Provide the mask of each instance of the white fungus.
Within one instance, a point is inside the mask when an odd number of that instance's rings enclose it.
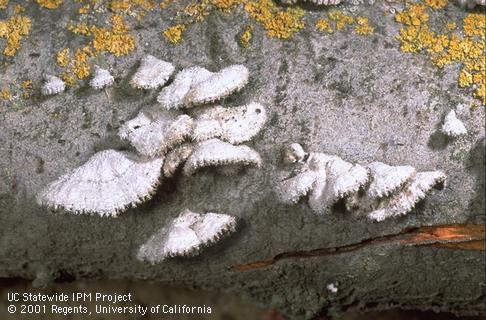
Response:
[[[277,194],[281,202],[287,204],[292,204],[296,203],[311,190],[316,182],[318,175],[316,172],[309,170],[305,170],[292,177],[286,179],[277,184]]]
[[[267,119],[265,107],[257,103],[250,103],[250,104],[238,107],[233,107],[225,108],[218,106],[206,110],[195,119],[195,126],[193,134],[193,139],[198,142],[214,138],[218,138],[236,145],[251,140],[263,127]]]
[[[379,162],[374,162],[364,167],[360,165],[349,163],[336,156],[317,153],[310,153],[299,174],[294,177],[277,183],[276,190],[280,200],[284,203],[290,204],[294,203],[307,194],[309,206],[314,212],[319,214],[329,212],[331,207],[339,200],[343,199],[347,210],[352,211],[359,216],[365,216],[372,220],[380,221],[386,218],[405,214],[411,211],[417,202],[421,200],[437,185],[445,182],[446,176],[441,171],[417,172],[412,166],[392,166]],[[295,162],[292,149],[302,154],[303,150],[294,144],[287,150],[289,162]]]
[[[303,161],[307,155],[303,148],[300,144],[296,143],[292,143],[289,147],[285,148],[283,154],[283,162],[287,164],[290,164]]]
[[[45,82],[41,89],[41,93],[46,96],[49,95],[54,95],[63,92],[65,89],[65,83],[59,78],[55,76],[51,75],[45,75],[44,78]]]
[[[456,1],[460,6],[470,8],[468,9],[473,9],[473,8],[477,6],[475,5],[486,6],[486,0],[456,0]]]
[[[249,75],[248,69],[242,65],[231,65],[212,75],[203,81],[202,81],[191,87],[186,97],[186,101],[193,105],[197,105],[211,103],[224,98],[241,89],[248,83]]]
[[[260,166],[262,161],[260,156],[256,151],[249,147],[244,145],[236,146],[218,139],[212,139],[198,143],[184,165],[183,172],[186,175],[191,175],[201,168],[208,167],[231,166],[237,166],[241,167],[250,166]]]
[[[338,288],[336,283],[331,283],[326,286],[327,290],[331,292],[332,293],[336,293],[338,292]]]
[[[372,220],[381,221],[389,217],[403,215],[411,211],[419,201],[423,200],[431,191],[437,185],[445,183],[446,177],[442,171],[430,171],[426,172],[418,172],[409,184],[404,187],[403,191],[390,198],[385,198],[378,209],[371,212],[366,216]]]
[[[451,110],[447,115],[445,118],[444,122],[441,129],[444,134],[452,138],[454,138],[467,134],[467,130],[462,122],[458,119],[454,110]]]
[[[151,113],[142,111],[133,119],[125,123],[119,130],[118,134],[121,138],[129,141],[136,148],[137,152],[144,156],[153,157],[163,155],[176,145],[181,143],[187,138],[191,136],[193,125],[193,119],[186,115],[181,115],[175,112],[169,111]]]
[[[98,90],[112,85],[114,82],[114,77],[112,76],[108,70],[95,66],[94,69],[94,75],[92,79],[91,79],[89,83],[91,87]]]
[[[163,159],[157,158],[147,161],[129,153],[112,150],[105,150],[95,154],[83,165],[64,175],[50,184],[38,195],[37,200],[40,205],[56,209],[63,209],[73,213],[96,213],[102,216],[115,216],[130,206],[133,206],[150,198],[158,186]]]
[[[173,176],[176,172],[186,161],[188,157],[192,154],[194,147],[194,143],[183,143],[172,150],[166,155],[163,167],[163,172],[165,177],[169,178]]]
[[[380,198],[388,196],[400,188],[416,175],[416,170],[410,166],[390,166],[381,162],[374,162],[366,166],[370,171],[372,180],[367,190],[367,195],[371,198]]]
[[[163,228],[155,234],[144,244],[138,249],[137,258],[141,261],[147,261],[151,263],[157,263],[171,257],[181,256],[181,257],[197,255],[202,249],[221,240],[222,238],[227,236],[236,231],[237,221],[235,217],[229,215],[209,212],[205,214],[196,213],[189,210],[185,210],[167,226]]]
[[[186,95],[192,87],[209,78],[213,73],[199,66],[196,66],[184,69],[177,74],[173,82],[168,86],[163,88],[156,99],[166,110],[183,108],[186,104],[190,105],[188,101],[186,101]]]
[[[132,86],[136,88],[143,89],[155,89],[165,84],[174,71],[175,69],[171,63],[158,59],[151,55],[148,55],[142,58],[140,66],[134,75],[131,81]]]

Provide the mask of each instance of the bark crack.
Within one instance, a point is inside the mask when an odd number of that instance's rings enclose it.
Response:
[[[268,267],[281,260],[288,259],[301,259],[305,258],[336,255],[359,250],[363,248],[383,244],[411,245],[416,246],[431,246],[462,250],[486,251],[486,230],[485,225],[471,224],[450,224],[448,225],[442,225],[430,226],[407,228],[398,233],[366,239],[356,243],[335,247],[329,247],[298,251],[284,252],[278,254],[269,259],[250,262],[229,267],[229,271],[236,272],[241,272]]]

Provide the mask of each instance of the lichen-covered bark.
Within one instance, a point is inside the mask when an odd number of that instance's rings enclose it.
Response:
[[[104,54],[96,58],[103,67],[108,66],[118,83],[104,92],[82,87],[48,99],[37,93],[28,100],[0,104],[0,276],[34,279],[110,278],[149,279],[232,291],[281,310],[292,319],[309,318],[320,312],[332,314],[347,310],[384,309],[394,307],[431,309],[476,314],[485,313],[485,256],[482,250],[466,250],[462,247],[420,246],[386,241],[337,254],[283,259],[262,268],[237,271],[231,267],[271,258],[278,254],[346,246],[389,235],[398,234],[411,227],[458,224],[484,225],[484,183],[485,157],[484,108],[470,108],[470,94],[456,86],[457,65],[438,71],[424,56],[401,53],[395,38],[399,26],[376,5],[357,7],[361,14],[370,17],[376,31],[365,38],[345,31],[327,37],[308,27],[287,40],[271,39],[256,25],[250,48],[239,46],[237,34],[247,25],[247,17],[241,9],[230,15],[216,13],[190,28],[179,45],[166,45],[160,32],[170,25],[167,14],[147,15],[133,31],[137,45],[134,53],[122,58]],[[250,70],[250,82],[241,92],[225,100],[224,105],[241,105],[254,101],[265,105],[269,120],[266,127],[250,144],[265,160],[261,169],[250,169],[235,178],[207,172],[165,181],[154,199],[113,219],[50,213],[35,204],[34,197],[41,188],[65,172],[82,164],[97,151],[108,148],[127,149],[116,137],[116,130],[146,105],[155,103],[157,92],[144,92],[130,88],[129,80],[142,56],[147,53],[172,62],[178,69],[198,64],[214,71],[235,63],[245,64]],[[280,205],[273,190],[278,171],[283,169],[280,159],[281,147],[297,141],[308,150],[335,154],[352,163],[380,161],[393,165],[411,165],[421,171],[439,169],[448,175],[448,184],[443,191],[432,194],[413,213],[375,224],[338,211],[320,217],[312,213],[305,201],[293,206]],[[240,217],[244,223],[239,233],[195,258],[170,260],[153,266],[136,261],[136,251],[150,236],[187,208],[200,212],[209,211],[228,213]],[[59,49],[77,44],[80,40],[60,27],[70,18],[62,9],[47,11],[32,7],[26,8],[34,21],[33,30],[17,55],[1,66],[2,81],[19,82],[28,77],[39,90],[42,73],[56,70],[54,55]],[[441,123],[446,114],[459,103],[467,105],[457,113],[469,131],[465,139],[449,141],[440,132]],[[447,11],[451,18],[462,16],[461,8],[452,7]],[[321,12],[316,9],[306,16],[309,26]],[[335,282],[339,292],[333,294],[325,287]]]

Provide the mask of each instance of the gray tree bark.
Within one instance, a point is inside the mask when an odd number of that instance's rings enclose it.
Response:
[[[180,45],[167,45],[160,32],[170,25],[169,11],[146,16],[133,31],[137,44],[135,52],[121,59],[107,54],[97,57],[96,63],[108,65],[117,79],[117,86],[100,93],[84,87],[71,89],[61,95],[45,98],[38,95],[14,105],[10,102],[0,102],[0,277],[22,277],[39,281],[90,278],[147,279],[198,287],[232,291],[265,305],[279,309],[291,319],[308,319],[318,314],[335,314],[350,310],[381,310],[395,307],[428,309],[478,315],[486,313],[484,236],[485,184],[484,108],[465,108],[460,115],[470,133],[459,141],[449,141],[437,131],[445,115],[459,103],[471,104],[470,94],[457,86],[458,65],[439,71],[422,55],[403,54],[395,37],[399,27],[378,5],[357,7],[361,15],[368,16],[376,29],[374,34],[363,38],[347,31],[326,37],[315,30],[313,23],[322,12],[316,9],[306,16],[308,26],[289,40],[269,39],[261,28],[255,27],[250,49],[241,48],[237,36],[249,20],[241,9],[229,15],[215,13],[188,28]],[[148,53],[171,62],[179,69],[197,64],[215,70],[238,62],[250,68],[250,83],[241,92],[225,100],[224,105],[240,105],[253,101],[266,105],[270,119],[261,134],[249,144],[263,156],[264,164],[261,169],[251,169],[233,178],[210,172],[164,181],[159,191],[152,200],[113,219],[81,215],[53,214],[35,204],[36,193],[59,176],[82,164],[98,150],[128,148],[115,137],[117,128],[132,117],[144,106],[155,103],[156,92],[142,92],[130,88],[128,82],[142,56]],[[337,211],[321,216],[315,215],[304,201],[290,207],[278,203],[274,191],[276,177],[283,168],[280,159],[281,148],[293,142],[301,143],[308,150],[335,154],[350,162],[366,163],[380,161],[393,165],[408,164],[422,171],[440,169],[448,175],[448,183],[444,190],[435,192],[408,215],[374,223]],[[186,208],[200,212],[212,210],[237,216],[244,222],[236,235],[192,258],[170,260],[153,266],[137,261],[135,255],[139,246]],[[56,71],[55,54],[60,48],[77,46],[83,39],[63,29],[74,4],[66,4],[60,10],[46,11],[32,5],[26,12],[34,21],[33,31],[14,59],[2,58],[2,83],[32,79],[36,88],[40,87],[42,73]],[[450,19],[462,19],[462,9],[451,6],[447,12]],[[460,244],[444,244],[443,232],[455,234]],[[335,294],[326,287],[331,283],[338,287]]]

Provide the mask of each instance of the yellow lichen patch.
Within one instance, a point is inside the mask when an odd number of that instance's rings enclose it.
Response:
[[[76,75],[78,79],[83,79],[87,78],[90,74],[91,70],[90,66],[88,62],[89,57],[92,55],[91,49],[88,47],[84,47],[86,48],[76,50],[74,59],[73,63],[72,72]]]
[[[456,29],[457,26],[456,23],[452,22],[448,22],[445,27],[446,30],[449,31]]]
[[[85,23],[81,23],[74,25],[70,25],[68,28],[71,32],[93,38],[87,47],[77,48],[74,52],[74,56],[71,56],[69,48],[61,49],[58,53],[56,58],[58,65],[66,69],[60,75],[67,85],[71,86],[75,84],[77,79],[86,79],[91,73],[91,67],[89,63],[90,58],[94,57],[103,52],[108,52],[117,56],[125,55],[133,51],[135,47],[135,39],[131,34],[128,26],[121,15],[113,15],[111,18],[111,28],[101,27],[94,25],[88,25]]]
[[[201,22],[209,14],[208,7],[208,0],[204,0],[202,1],[198,1],[191,3],[187,6],[184,9],[184,13],[192,19],[186,22],[188,23]]]
[[[11,97],[9,89],[5,88],[1,91],[0,95],[3,100],[10,100]]]
[[[355,32],[360,35],[369,35],[373,33],[374,32],[374,28],[369,24],[369,22],[368,18],[362,17],[360,16],[356,18],[356,23]]]
[[[159,3],[159,7],[162,9],[166,9],[170,4],[173,0],[164,0]]]
[[[334,21],[336,24],[336,30],[341,30],[347,26],[348,25],[352,25],[355,19],[351,16],[347,15],[340,11],[336,10],[331,10],[328,15],[330,20]]]
[[[8,5],[9,0],[0,0],[0,9],[6,9]]]
[[[155,8],[156,4],[155,0],[110,0],[110,10],[118,14],[124,13],[127,14],[143,16],[146,12],[151,10]]]
[[[463,28],[465,35],[470,36],[470,37],[477,36],[483,39],[484,40],[486,32],[486,15],[483,13],[477,13],[473,14],[468,14],[464,19],[464,23]]]
[[[44,7],[48,9],[55,9],[59,7],[63,2],[63,0],[34,0],[42,7]]]
[[[110,3],[110,9],[115,12],[126,11],[131,8],[132,2],[133,1],[127,0],[112,0]]]
[[[330,34],[335,31],[339,31],[343,29],[347,26],[351,26],[355,24],[354,30],[356,34],[361,35],[368,35],[373,33],[374,29],[369,23],[368,18],[361,16],[355,17],[347,15],[340,11],[336,10],[331,10],[328,14],[328,19],[322,18],[316,21],[316,28],[318,31],[323,32]]]
[[[92,50],[90,46],[86,46],[75,50],[74,57],[71,57],[69,48],[66,48],[59,51],[57,55],[57,62],[59,66],[65,68],[65,71],[61,74],[61,78],[65,81],[67,85],[72,85],[76,82],[76,78],[79,79],[84,79],[88,77],[91,73],[91,68],[89,64],[89,58],[94,55]]]
[[[430,7],[434,9],[439,9],[444,8],[447,4],[447,0],[425,0],[425,3]]]
[[[76,80],[72,73],[68,72],[65,72],[61,73],[61,78],[65,83],[68,86],[73,86],[76,82]]]
[[[251,25],[247,25],[249,26],[246,26],[240,37],[240,41],[241,45],[245,48],[248,48],[251,40],[253,31],[253,27]]]
[[[241,0],[209,0],[211,4],[219,10],[227,13],[234,9],[237,6],[241,3]]]
[[[427,22],[429,18],[426,7],[422,4],[413,4],[409,6],[404,11],[400,12],[395,15],[395,20],[400,23],[409,26],[419,26],[422,24]]]
[[[135,39],[130,33],[129,29],[122,17],[118,15],[114,15],[111,20],[112,27],[111,30],[101,27],[93,26],[90,30],[93,36],[92,45],[97,54],[102,51],[107,51],[117,56],[126,55],[135,49]]]
[[[85,23],[79,23],[75,25],[70,25],[68,26],[68,30],[76,34],[84,35],[88,35],[87,36],[91,34],[91,28]]]
[[[78,9],[78,13],[81,14],[87,14],[89,11],[90,7],[89,5],[85,5],[83,6]]]
[[[436,67],[442,68],[452,63],[461,63],[461,69],[458,76],[458,86],[464,88],[472,88],[474,96],[481,100],[482,104],[486,105],[486,94],[485,90],[486,76],[486,47],[485,43],[486,37],[486,14],[476,13],[467,14],[463,22],[463,30],[464,38],[457,34],[449,34],[450,30],[456,27],[449,22],[445,25],[446,34],[437,34],[431,31],[428,22],[428,15],[426,7],[420,4],[414,4],[408,6],[405,10],[397,14],[395,17],[397,21],[405,25],[399,32],[398,38],[401,43],[401,51],[414,53],[423,52],[427,54]]]
[[[22,93],[22,97],[25,99],[29,98],[31,94],[32,88],[32,81],[30,80],[25,80],[21,82]]]
[[[14,16],[7,20],[0,20],[0,38],[6,39],[6,46],[4,49],[3,54],[7,56],[14,56],[20,48],[20,43],[24,36],[26,36],[30,33],[31,27],[31,21],[28,17],[22,16]]]
[[[28,90],[26,89],[31,89],[32,87],[32,81],[30,80],[24,80],[21,84],[22,88]]]
[[[25,11],[25,7],[19,4],[15,4],[13,8],[14,13],[17,14],[21,13]]]
[[[186,26],[182,24],[177,24],[177,25],[170,27],[163,32],[163,34],[167,40],[168,41],[173,44],[176,44],[182,41],[182,35],[186,28]]]
[[[277,5],[274,0],[194,0],[182,10],[183,22],[164,30],[164,34],[168,41],[172,43],[180,43],[183,32],[187,26],[193,23],[203,21],[212,11],[221,11],[228,14],[241,5],[251,18],[261,24],[266,31],[268,36],[283,39],[287,39],[304,27],[303,19],[305,11],[296,7],[283,8]],[[160,3],[160,6],[164,8],[167,6],[166,0]]]
[[[260,0],[258,1],[247,1],[244,7],[245,11],[265,28],[269,37],[274,37],[282,39],[287,39],[304,27],[303,19],[305,12],[299,8],[288,8],[284,10],[280,8],[271,0]]]
[[[56,58],[58,65],[62,67],[66,67],[69,63],[69,55],[70,51],[69,48],[64,48],[57,53],[57,57]]]
[[[319,19],[316,23],[316,29],[320,31],[320,32],[324,32],[329,34],[333,33],[333,29],[332,29],[330,24],[328,20],[324,19]]]

